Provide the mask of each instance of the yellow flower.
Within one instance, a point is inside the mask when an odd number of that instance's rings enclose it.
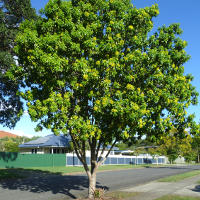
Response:
[[[126,139],[127,137],[128,139],[129,135],[127,132],[128,131],[124,131],[124,135]]]
[[[86,73],[85,75],[84,73],[83,78],[87,80],[88,79],[88,75]]]
[[[108,26],[107,31],[110,32],[111,30],[110,26],[109,28]]]
[[[110,104],[114,104],[114,101],[112,100],[110,100]]]
[[[100,61],[96,61],[96,65],[100,65]]]
[[[115,65],[115,63],[111,62],[110,65],[112,67],[116,66]]]
[[[134,90],[134,86],[130,84],[127,84],[126,88],[129,90]]]
[[[117,111],[117,109],[112,109],[111,111],[114,113],[118,112]]]
[[[156,15],[160,14],[159,13],[159,10],[155,10]]]
[[[116,56],[119,56],[119,52],[117,50],[115,53]]]
[[[96,104],[99,105],[100,103],[99,99],[98,101],[97,99]]]
[[[119,33],[115,36],[119,38],[122,36],[119,34]]]
[[[83,14],[87,17],[90,15],[88,14],[90,13],[86,12]]]
[[[93,131],[89,134],[92,136],[96,135],[95,134],[95,132]]]
[[[124,40],[121,40],[120,43],[120,45],[124,45]]]
[[[133,30],[135,28],[131,25],[130,24],[128,28],[131,30]]]
[[[94,106],[94,111],[97,111],[98,109],[98,107],[96,106]]]

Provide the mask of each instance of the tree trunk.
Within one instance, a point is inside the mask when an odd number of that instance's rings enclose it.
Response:
[[[94,198],[94,193],[96,189],[96,172],[96,171],[92,173],[94,174],[90,174],[92,175],[87,178],[89,178],[89,182],[88,195],[89,198],[92,199]]]

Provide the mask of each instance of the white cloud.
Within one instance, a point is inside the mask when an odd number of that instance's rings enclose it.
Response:
[[[33,134],[25,133],[24,131],[20,130],[11,130],[8,132],[15,134],[19,136],[24,136],[30,138],[34,136],[43,136],[41,137],[45,136],[45,134],[41,132],[37,132]]]
[[[26,116],[29,116],[28,111],[26,109],[23,114]]]

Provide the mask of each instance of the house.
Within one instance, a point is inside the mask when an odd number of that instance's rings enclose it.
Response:
[[[48,153],[52,154],[65,153],[69,152],[70,148],[70,142],[71,140],[69,136],[61,135],[57,136],[53,134],[42,137],[32,141],[19,145],[20,153],[27,154],[44,154]]]
[[[12,138],[21,137],[19,136],[8,132],[2,131],[0,131],[0,139],[2,138],[9,137],[7,138]]]

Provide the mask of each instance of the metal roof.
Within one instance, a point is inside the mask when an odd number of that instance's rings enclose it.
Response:
[[[53,134],[49,135],[48,135],[44,137],[42,137],[32,141],[19,145],[19,148],[25,148],[42,147],[69,147],[70,145],[69,143],[71,140],[70,136],[61,135],[57,136]]]

